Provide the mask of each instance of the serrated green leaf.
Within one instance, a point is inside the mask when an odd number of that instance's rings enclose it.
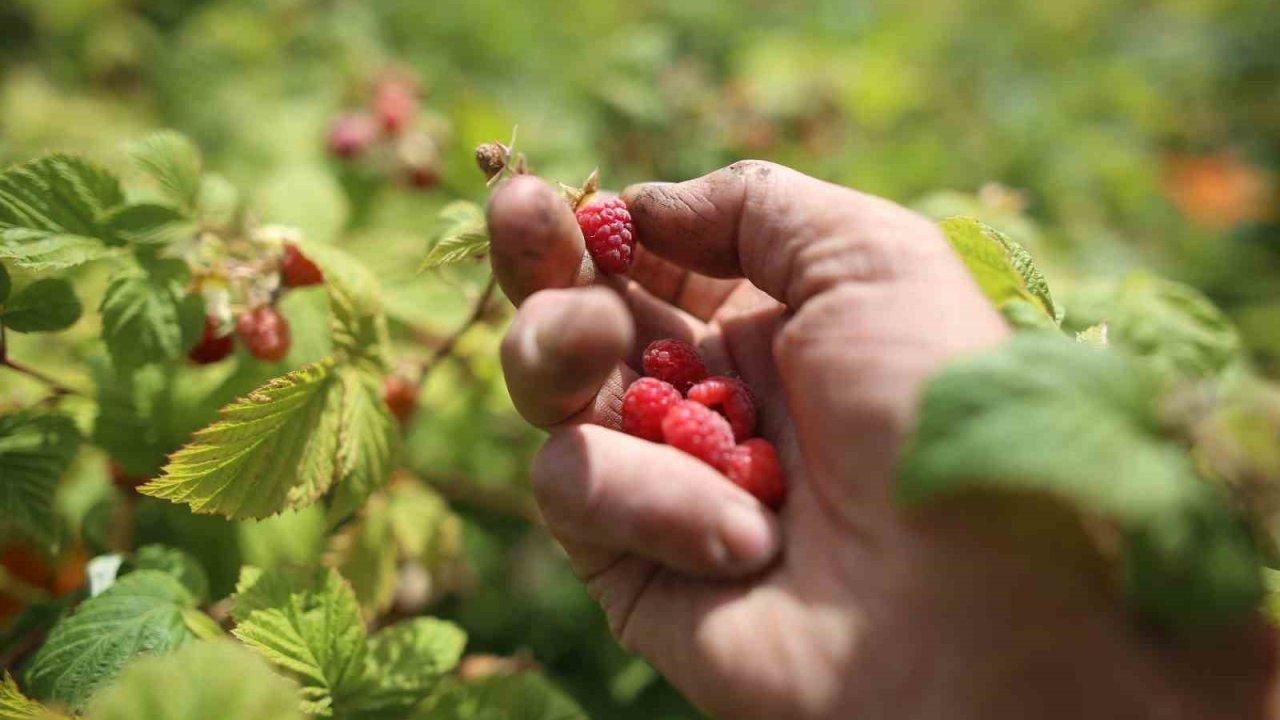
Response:
[[[307,257],[317,264],[324,272],[332,319],[333,343],[335,350],[358,362],[365,362],[379,369],[385,368],[388,334],[379,281],[362,263],[346,253],[331,246],[309,242],[302,248]]]
[[[1054,302],[1045,279],[1035,265],[1029,253],[1019,244],[998,231],[971,217],[952,217],[941,222],[940,226],[948,240],[986,296],[997,308],[1004,309],[1007,304],[1020,300],[1029,303],[1039,310],[1044,319],[1055,325],[1061,321],[1061,311]],[[1011,320],[1016,321],[1024,318],[1025,313],[1015,312]],[[1034,318],[1025,318],[1035,325]]]
[[[185,264],[177,260],[163,260],[149,263],[145,272],[131,272],[115,279],[108,286],[101,305],[103,336],[115,366],[126,371],[146,364],[170,362],[183,358],[199,338],[204,324],[204,306],[199,296],[187,293],[186,288],[189,272]]]
[[[412,720],[588,720],[585,712],[570,698],[538,672],[523,672],[511,675],[498,675],[471,682],[449,679],[438,693],[429,700],[412,716]]]
[[[335,703],[341,703],[347,694],[359,689],[366,650],[365,629],[354,594],[338,573],[330,569],[264,574],[253,567],[243,569],[231,613],[237,624],[233,634],[274,664],[292,673],[301,683],[304,710],[310,714],[332,716]]]
[[[11,280],[7,270],[2,263],[0,266],[0,306],[8,299],[11,289]]]
[[[6,671],[0,679],[0,720],[54,720],[67,717],[60,713],[56,713],[37,702],[23,695],[12,676]]]
[[[133,573],[121,578],[105,592],[82,603],[74,613],[57,624],[32,660],[27,675],[28,686],[34,695],[43,699],[64,704],[76,711],[81,711],[95,690],[112,680],[129,661],[138,655],[164,653],[195,638],[183,620],[183,611],[194,606],[195,600],[178,581],[163,572],[148,570]]]
[[[124,202],[124,196],[117,178],[107,171],[83,159],[59,154],[55,154],[13,167],[0,174],[0,229],[19,229],[36,232],[24,237],[29,242],[39,236],[80,236],[111,244],[117,240],[103,219],[106,214]]]
[[[199,604],[209,599],[209,587],[208,578],[203,568],[195,557],[184,551],[174,548],[153,544],[138,548],[131,560],[133,571],[154,570],[166,573],[180,582]]]
[[[1215,376],[1243,358],[1244,352],[1238,332],[1227,317],[1206,297],[1194,288],[1140,271],[1121,279],[1097,280],[1073,289],[1069,297],[1070,311],[1066,324],[1068,329],[1079,330],[1103,322],[1108,324],[1111,344],[1143,359],[1166,378],[1201,378]]]
[[[113,251],[97,239],[72,234],[56,233],[20,228],[0,229],[0,259],[10,260],[18,267],[39,271],[63,270],[111,255]]]
[[[383,485],[390,475],[400,436],[395,422],[381,398],[380,379],[377,374],[354,366],[347,366],[338,371],[343,398],[338,441],[339,478],[329,512],[330,521],[336,521],[355,511],[372,493]]]
[[[41,410],[27,409],[0,415],[0,528],[12,528],[26,533],[47,546],[56,542],[56,521],[53,508],[53,496],[60,477],[69,466],[79,446],[80,436],[72,420],[64,416]]]
[[[78,320],[82,313],[82,306],[70,282],[60,278],[43,278],[30,284],[13,294],[0,313],[7,329],[17,332],[53,332],[68,328]]]
[[[403,718],[411,710],[429,696],[444,675],[455,667],[461,658],[467,639],[464,631],[453,623],[428,617],[421,617],[395,624],[370,637],[365,662],[365,689],[349,703],[351,708],[362,720]]]
[[[419,272],[458,263],[469,259],[482,257],[489,252],[489,237],[483,209],[476,203],[468,201],[455,201],[445,206],[438,215],[439,230],[426,257],[420,267]]]
[[[188,504],[197,513],[216,513],[232,519],[260,518],[311,504],[330,487],[339,474],[340,430],[344,385],[328,359],[277,378],[224,408],[218,421],[195,434],[191,443],[174,453],[162,476],[139,488],[141,493]]]
[[[1229,620],[1255,608],[1261,596],[1257,553],[1248,534],[1213,488],[1198,478],[1186,450],[1165,437],[1155,412],[1156,383],[1142,368],[1118,353],[1096,351],[1058,336],[1025,334],[986,355],[964,360],[943,369],[926,387],[918,427],[904,454],[897,484],[898,499],[911,504],[968,491],[1039,491],[1063,498],[1081,510],[1113,521],[1129,538],[1122,561],[1130,600],[1140,611],[1172,625]]]
[[[167,200],[175,205],[183,214],[192,214],[196,209],[201,190],[202,170],[202,159],[199,150],[191,140],[177,132],[166,130],[151,135],[135,143],[132,147],[132,157],[142,170],[155,180],[164,193]]]
[[[164,205],[144,203],[123,206],[111,212],[106,219],[114,233],[123,239],[140,245],[164,245],[195,234],[196,224],[176,209]]]
[[[298,687],[294,682],[275,673],[269,665],[251,651],[230,641],[193,642],[164,657],[143,658],[128,665],[116,681],[93,698],[87,716],[95,720],[303,720],[298,707]]]

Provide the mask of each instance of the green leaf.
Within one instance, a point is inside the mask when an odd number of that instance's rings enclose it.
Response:
[[[77,235],[56,233],[19,228],[0,229],[0,259],[9,259],[18,267],[39,271],[63,270],[111,255],[113,251],[96,239]]]
[[[301,720],[303,716],[298,707],[298,686],[288,679],[277,675],[265,661],[247,649],[230,641],[193,642],[164,657],[148,657],[129,664],[116,681],[93,698],[87,715],[94,720]]]
[[[107,171],[85,160],[61,154],[55,154],[10,168],[0,175],[0,229],[20,229],[36,231],[45,236],[70,235],[93,238],[108,244],[115,242],[115,237],[102,219],[108,212],[124,202],[124,196],[117,178]]]
[[[334,348],[355,361],[367,363],[378,369],[385,368],[388,334],[379,281],[362,263],[346,253],[332,246],[308,242],[302,249],[305,255],[321,268],[325,276],[325,286],[328,294],[333,325],[332,330]]]
[[[1008,304],[1018,301],[1029,303],[1037,309],[1038,313],[1024,313],[1016,309],[1010,320],[1033,324],[1042,319],[1056,325],[1061,319],[1061,310],[1055,305],[1046,281],[1035,265],[1029,253],[1019,244],[998,231],[973,218],[965,217],[953,217],[943,221],[940,225],[946,237],[986,296],[998,308],[1004,311]]]
[[[455,667],[461,658],[466,642],[466,633],[452,623],[427,616],[398,623],[375,634],[369,639],[365,665],[366,689],[350,703],[361,718],[402,718],[432,692],[444,675]]]
[[[1086,346],[1096,349],[1106,349],[1109,345],[1109,329],[1108,325],[1105,321],[1097,324],[1092,325],[1081,331],[1076,333],[1075,337],[1078,342]]]
[[[1122,556],[1129,599],[1140,611],[1172,625],[1228,620],[1255,608],[1261,596],[1257,553],[1246,530],[1214,489],[1198,477],[1186,449],[1164,436],[1156,414],[1156,383],[1142,367],[1113,352],[1100,352],[1053,335],[1023,335],[986,355],[957,362],[935,375],[926,388],[918,427],[903,456],[896,492],[902,502],[919,503],[970,491],[1040,491],[1068,500],[1078,509],[1113,521],[1129,539]]]
[[[124,576],[103,593],[82,603],[74,613],[57,624],[31,662],[27,677],[31,693],[43,699],[61,703],[77,711],[81,710],[96,689],[112,680],[130,659],[142,654],[164,653],[195,638],[183,620],[184,610],[194,607],[195,600],[179,582],[164,572],[145,570]]]
[[[195,212],[201,191],[202,158],[199,150],[191,140],[176,132],[167,130],[158,132],[132,145],[132,157],[142,170],[157,182],[168,201],[174,204],[183,214],[190,215]]]
[[[417,478],[398,482],[386,491],[388,514],[392,533],[402,556],[434,567],[443,561],[451,560],[459,550],[460,520],[451,511],[447,502],[436,492]]]
[[[427,702],[412,716],[413,720],[587,720],[587,714],[570,698],[539,673],[524,672],[511,675],[497,675],[470,682],[451,679],[438,694]]]
[[[188,294],[185,288],[190,274],[184,262],[176,260],[161,260],[149,263],[144,272],[131,272],[113,280],[107,288],[101,307],[104,339],[116,368],[130,369],[151,363],[171,362],[183,358],[200,336],[204,322],[203,302],[198,295]]]
[[[11,289],[11,280],[7,270],[6,269],[3,264],[0,264],[0,306],[8,299]]]
[[[386,498],[380,494],[370,499],[356,519],[344,525],[330,540],[326,561],[340,572],[351,584],[365,617],[373,620],[391,607],[398,578],[399,554],[388,516]]]
[[[10,674],[6,671],[0,679],[0,720],[53,720],[67,717],[59,713],[55,713],[39,703],[24,696]]]
[[[157,474],[173,450],[187,440],[194,429],[179,404],[175,394],[182,379],[174,367],[153,365],[133,370],[119,371],[105,362],[96,362],[92,365],[97,391],[97,416],[94,423],[93,442],[107,451],[132,476],[150,478]]]
[[[340,428],[344,386],[331,361],[322,361],[277,378],[224,408],[217,422],[197,432],[190,443],[173,454],[162,476],[139,488],[143,494],[189,504],[196,513],[218,513],[231,519],[264,518],[285,509],[307,506],[323,494],[339,475]]]
[[[55,542],[58,524],[53,509],[53,497],[60,477],[68,468],[78,449],[80,436],[73,422],[67,417],[41,410],[27,409],[0,415],[0,528],[13,528],[23,531],[44,544],[51,545]]]
[[[2,315],[6,328],[16,332],[51,332],[66,329],[75,323],[82,315],[82,306],[70,282],[59,278],[46,278],[37,280],[13,294],[3,309]]]
[[[1230,320],[1196,289],[1140,271],[1124,278],[1093,281],[1073,290],[1069,297],[1070,311],[1066,323],[1067,328],[1078,331],[1106,321],[1110,343],[1143,359],[1166,378],[1201,378],[1215,376],[1244,357],[1241,340]]]
[[[462,262],[469,259],[483,257],[489,251],[489,238],[483,209],[476,203],[468,201],[455,201],[445,206],[438,215],[439,230],[427,255],[420,267],[420,272]]]
[[[209,599],[209,587],[208,578],[202,566],[191,554],[178,549],[154,544],[138,548],[131,561],[134,571],[154,570],[166,573],[181,583],[199,604]]]
[[[366,650],[365,629],[354,594],[338,573],[330,569],[264,574],[255,568],[245,567],[238,584],[232,614],[237,623],[233,634],[273,663],[294,675],[301,682],[304,708],[309,714],[332,715],[334,703],[340,703],[348,693],[359,689]]]
[[[338,424],[338,443],[339,479],[329,513],[330,520],[338,520],[355,511],[371,493],[381,487],[390,475],[399,437],[397,426],[381,397],[380,376],[367,370],[349,366],[338,371],[343,397],[341,417]]]
[[[144,203],[122,206],[109,214],[108,221],[113,231],[120,237],[133,243],[145,245],[161,245],[194,235],[197,226],[179,211],[166,205]]]

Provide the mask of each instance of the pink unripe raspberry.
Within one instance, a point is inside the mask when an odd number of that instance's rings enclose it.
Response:
[[[418,109],[417,90],[413,82],[404,78],[388,78],[378,83],[374,91],[373,108],[382,130],[389,135],[397,135],[411,123]]]
[[[737,485],[750,493],[762,503],[777,510],[786,499],[786,486],[775,448],[768,440],[756,438],[747,441],[731,449],[722,456],[720,469]]]
[[[617,197],[591,201],[576,211],[576,217],[584,238],[587,250],[598,268],[605,274],[622,274],[629,268],[634,257],[635,231],[631,216],[624,202]]]
[[[720,467],[727,453],[734,448],[733,431],[724,417],[698,403],[685,400],[678,403],[667,412],[662,422],[662,434],[666,443],[693,456],[714,467]]]
[[[646,377],[637,380],[631,384],[624,395],[621,414],[622,430],[628,434],[648,440],[660,442],[663,440],[662,422],[670,409],[682,400],[681,394],[671,385],[655,378]]]
[[[689,389],[687,395],[688,399],[704,405],[725,416],[733,430],[736,441],[740,443],[752,437],[755,432],[757,417],[755,400],[747,385],[739,379],[721,376],[715,376],[706,378]]]
[[[376,120],[368,113],[351,113],[340,116],[331,127],[328,138],[328,148],[331,154],[341,159],[351,159],[363,153],[376,140],[379,130]]]
[[[650,343],[643,352],[642,363],[645,375],[659,379],[669,383],[682,393],[688,392],[692,386],[707,377],[707,370],[696,349],[687,342],[674,339],[662,339]]]

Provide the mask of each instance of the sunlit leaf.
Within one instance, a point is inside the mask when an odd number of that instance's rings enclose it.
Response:
[[[489,251],[489,238],[483,209],[475,203],[467,201],[456,201],[446,206],[440,211],[438,220],[440,228],[425,259],[419,268],[420,272],[484,256]]]
[[[1003,312],[1008,305],[1020,301],[1031,304],[1039,312],[1039,316],[1016,311],[1010,319],[1016,326],[1047,322],[1054,325],[1061,320],[1061,311],[1055,304],[1044,277],[1036,267],[1029,253],[1019,244],[998,231],[973,218],[954,217],[943,221],[940,225],[946,237],[988,299]]]

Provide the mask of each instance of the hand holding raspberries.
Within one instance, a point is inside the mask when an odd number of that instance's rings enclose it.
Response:
[[[766,439],[752,439],[756,425],[755,401],[747,385],[739,379],[727,377],[706,377],[706,368],[696,349],[681,340],[664,339],[652,342],[643,352],[643,366],[648,376],[635,381],[624,395],[621,420],[623,431],[641,438],[663,442],[683,451],[722,471],[736,484],[770,507],[779,508],[785,499],[786,489],[775,448]],[[681,389],[687,393],[687,400],[681,400]]]

